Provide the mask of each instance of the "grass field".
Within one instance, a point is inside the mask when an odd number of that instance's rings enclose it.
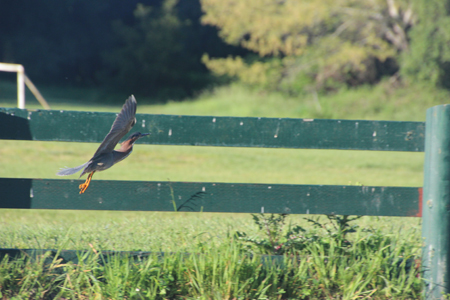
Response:
[[[417,299],[420,293],[420,276],[414,268],[395,268],[395,263],[420,256],[420,220],[415,218],[387,218],[365,217],[354,222],[359,225],[357,232],[347,235],[352,247],[343,247],[323,229],[314,230],[302,216],[289,216],[288,222],[301,225],[312,235],[321,236],[299,252],[303,257],[301,266],[263,269],[257,258],[237,258],[237,253],[245,253],[241,242],[232,237],[237,230],[263,240],[264,235],[247,214],[207,214],[135,212],[39,211],[0,210],[0,248],[35,248],[162,251],[208,253],[200,258],[193,257],[181,261],[174,257],[161,260],[154,257],[141,263],[119,260],[104,266],[92,260],[83,265],[65,264],[55,261],[53,267],[42,269],[42,261],[8,263],[4,260],[0,266],[0,297],[38,298],[107,299],[246,299],[250,298],[271,299]],[[387,186],[421,186],[423,178],[423,153],[316,150],[266,149],[158,146],[137,145],[128,159],[107,171],[96,174],[94,180],[151,180],[313,184],[357,184]],[[195,100],[154,105],[143,104],[145,99],[138,98],[138,113],[326,118],[402,120],[424,121],[426,108],[444,102],[449,94],[419,86],[393,88],[386,81],[374,88],[365,87],[332,95],[298,99],[246,89],[238,86],[221,88],[201,95]],[[1,141],[0,154],[0,177],[31,178],[56,178],[55,173],[61,167],[78,165],[88,160],[99,145],[78,143]],[[126,96],[116,94],[114,104],[105,104],[105,93],[89,90],[51,88],[40,90],[53,109],[104,111],[117,112]],[[0,82],[0,106],[15,107],[15,85]],[[30,108],[40,108],[31,100],[27,100]]]

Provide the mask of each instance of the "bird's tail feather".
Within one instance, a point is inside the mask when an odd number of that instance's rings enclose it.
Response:
[[[82,169],[86,167],[89,162],[86,162],[86,163],[76,167],[71,168],[67,168],[61,169],[58,173],[57,171],[56,175],[61,176],[65,176],[74,174],[78,172]]]

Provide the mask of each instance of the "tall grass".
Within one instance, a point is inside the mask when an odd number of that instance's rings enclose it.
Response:
[[[418,299],[421,291],[421,279],[415,264],[409,261],[418,255],[418,245],[410,240],[396,239],[391,235],[384,236],[379,232],[370,237],[360,231],[355,233],[354,246],[345,252],[332,240],[328,245],[312,243],[303,251],[293,256],[285,255],[281,261],[244,252],[239,242],[230,235],[219,244],[210,243],[194,250],[193,254],[168,253],[161,257],[155,254],[145,258],[137,259],[127,256],[114,256],[101,257],[97,251],[79,255],[79,263],[67,262],[52,256],[48,253],[33,260],[23,257],[9,262],[5,257],[0,264],[0,291],[4,298],[18,297],[22,299],[101,299],[306,299],[355,299],[359,298],[382,299]],[[409,229],[406,234],[418,234],[413,230]],[[370,246],[375,240],[377,247]]]

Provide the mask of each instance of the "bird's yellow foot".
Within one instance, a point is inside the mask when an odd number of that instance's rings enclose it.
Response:
[[[91,172],[85,182],[85,183],[79,185],[80,192],[79,193],[79,194],[83,194],[85,192],[89,185],[93,175],[95,171],[93,172]]]
[[[80,192],[79,192],[80,194],[84,193],[87,188],[88,188],[89,184],[84,183],[79,185]]]

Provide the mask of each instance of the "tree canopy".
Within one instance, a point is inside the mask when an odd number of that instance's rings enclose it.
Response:
[[[206,56],[202,59],[210,69],[218,74],[227,74],[238,77],[245,81],[255,82],[255,77],[259,77],[260,83],[274,85],[282,89],[285,82],[298,82],[299,77],[307,75],[315,82],[316,87],[326,87],[330,81],[345,82],[349,84],[358,84],[362,82],[374,82],[384,73],[377,70],[377,64],[383,64],[390,58],[396,60],[399,53],[409,48],[407,33],[415,21],[411,3],[405,0],[382,0],[366,1],[344,0],[337,1],[325,0],[295,1],[263,0],[265,1],[200,0],[205,14],[202,19],[203,23],[218,27],[220,36],[228,43],[242,46],[255,52],[260,59],[243,60],[239,57],[230,57],[223,59],[216,59]],[[263,71],[267,75],[248,76]],[[396,72],[396,67],[391,68],[387,73]],[[274,67],[279,69],[274,72]]]

